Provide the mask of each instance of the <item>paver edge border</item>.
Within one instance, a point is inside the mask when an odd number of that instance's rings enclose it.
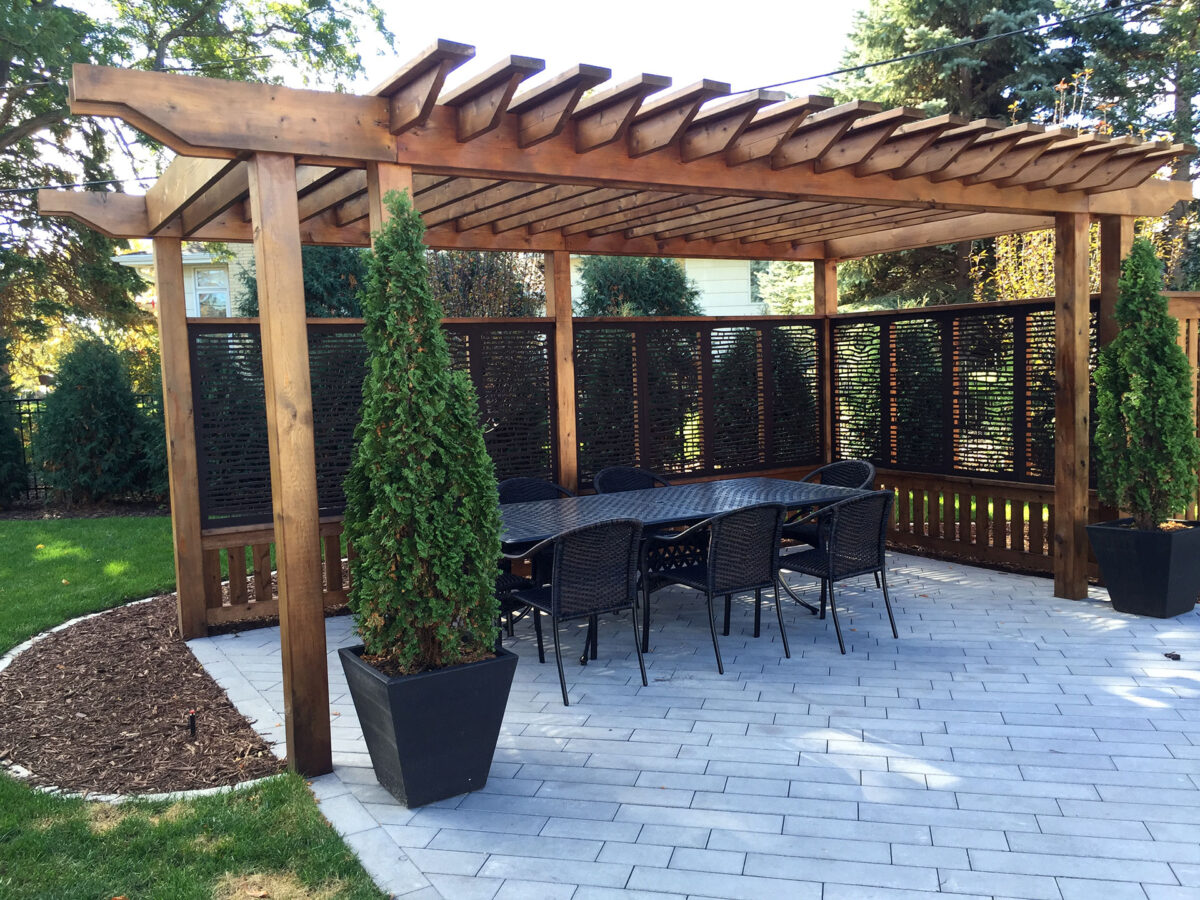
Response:
[[[238,783],[198,789],[151,794],[105,794],[67,791],[52,785],[26,785],[34,791],[67,799],[80,799],[92,802],[102,802],[116,805],[137,801],[173,801],[210,796],[251,788],[282,776],[277,774]],[[168,596],[169,592],[121,604],[105,609],[75,617],[40,633],[15,646],[0,657],[0,673],[10,666],[22,653],[53,634],[63,631],[83,621],[109,613],[115,610],[146,603]],[[18,764],[6,759],[0,761],[0,771],[24,783],[34,773]]]

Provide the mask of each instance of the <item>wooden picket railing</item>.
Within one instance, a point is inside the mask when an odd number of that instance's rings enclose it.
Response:
[[[211,528],[202,531],[203,589],[207,624],[211,627],[278,615],[279,607],[274,587],[273,556],[274,528],[269,526]],[[345,604],[350,584],[349,567],[342,553],[342,516],[322,518],[320,528],[324,574],[322,597],[325,608],[335,608]],[[225,572],[229,577],[224,585]]]

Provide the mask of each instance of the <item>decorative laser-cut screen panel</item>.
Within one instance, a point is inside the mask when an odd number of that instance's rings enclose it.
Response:
[[[692,322],[645,320],[584,320],[576,323],[575,344],[580,478],[586,488],[597,470],[610,465],[636,465],[668,476],[727,473],[818,463],[821,455],[819,324],[804,320],[767,321],[724,318]]]
[[[952,308],[840,317],[833,322],[834,455],[838,458],[860,457],[894,469],[1051,483],[1054,476],[1055,411],[1055,321],[1052,303],[1032,301],[982,309]],[[1090,367],[1094,374],[1097,353],[1096,314],[1092,311]],[[1094,382],[1091,391],[1094,422]]]
[[[644,353],[645,392],[642,418],[639,422],[640,446],[639,465],[663,475],[682,475],[703,469],[701,390],[701,337],[698,329],[669,328],[643,329],[636,336],[635,349]]]
[[[575,335],[575,365],[578,455],[580,479],[589,483],[595,472],[610,465],[629,465],[639,458],[636,428],[635,365],[633,332],[627,329],[600,327],[580,328]]]
[[[822,429],[820,409],[820,330],[814,323],[786,326],[776,326],[769,329],[771,360],[771,408],[773,413],[768,453],[776,465],[801,464],[821,459]]]
[[[553,357],[553,337],[542,325],[498,322],[493,325],[451,323],[445,326],[455,365],[469,373],[478,395],[487,448],[494,461],[498,478],[524,476],[555,480],[555,418],[551,361]]]
[[[189,323],[202,527],[265,524],[272,520],[269,461],[259,328],[255,322]],[[522,475],[554,477],[554,413],[551,365],[553,338],[541,324],[497,322],[484,327],[456,323],[445,326],[454,366],[469,373],[479,396],[481,416],[487,429],[485,439],[500,478]],[[344,508],[342,481],[351,459],[354,429],[358,421],[366,357],[360,323],[308,324],[319,508],[322,516],[340,514]]]
[[[881,336],[888,323],[880,318],[858,320],[834,321],[833,326],[833,351],[834,457],[844,459],[859,458],[882,463],[884,456],[881,395],[883,372],[881,364]]]
[[[712,467],[714,471],[741,471],[763,465],[765,461],[764,397],[761,334],[760,329],[749,327],[724,327],[713,329],[711,338],[713,399]]]
[[[954,422],[953,431],[954,467],[955,471],[984,474],[1012,473],[1014,464],[1013,406],[1014,402],[1013,359],[1013,315],[988,313],[961,316],[954,322]]]

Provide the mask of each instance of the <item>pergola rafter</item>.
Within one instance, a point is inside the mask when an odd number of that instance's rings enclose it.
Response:
[[[426,221],[429,247],[546,253],[547,317],[553,320],[557,472],[572,488],[578,471],[569,258],[572,253],[815,261],[817,316],[836,312],[836,261],[876,253],[1055,226],[1059,235],[1056,296],[1058,359],[1054,566],[1058,596],[1085,596],[1087,465],[1087,226],[1097,216],[1104,227],[1101,339],[1110,336],[1116,267],[1131,238],[1130,217],[1159,215],[1191,194],[1188,185],[1151,179],[1157,169],[1194,148],[985,120],[975,121],[818,97],[795,98],[764,90],[731,95],[729,85],[708,79],[672,92],[669,78],[646,74],[609,87],[610,70],[584,64],[528,87],[545,66],[540,60],[512,55],[453,89],[445,86],[450,73],[475,55],[469,45],[439,40],[364,96],[80,65],[70,81],[73,113],[118,117],[180,154],[146,196],[41,191],[42,213],[72,217],[114,238],[155,238],[181,628],[186,638],[203,632],[208,621],[200,578],[210,577],[201,555],[216,553],[224,536],[200,528],[181,254],[182,240],[255,242],[285,676],[289,757],[296,768],[314,775],[331,767],[319,559],[321,542],[336,553],[337,537],[318,516],[300,250],[302,243],[365,247],[386,216],[382,198],[390,190],[407,190]],[[830,382],[820,391],[829,416]],[[828,357],[830,327],[820,337]]]

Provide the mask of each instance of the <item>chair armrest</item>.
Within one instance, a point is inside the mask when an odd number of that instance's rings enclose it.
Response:
[[[529,558],[545,547],[553,545],[555,538],[551,537],[538,542],[527,548],[525,548],[513,553],[502,552],[501,556],[503,560],[515,561]]]

